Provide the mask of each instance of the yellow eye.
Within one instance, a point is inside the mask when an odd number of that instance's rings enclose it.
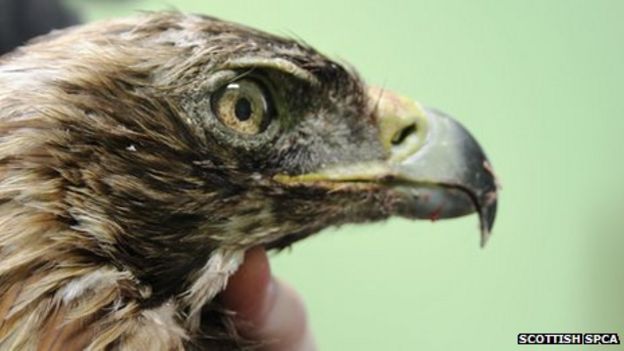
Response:
[[[251,135],[257,134],[263,131],[268,125],[272,117],[273,111],[273,106],[267,91],[259,82],[249,79],[242,79],[228,84],[214,94],[211,103],[213,112],[223,124],[241,133]]]

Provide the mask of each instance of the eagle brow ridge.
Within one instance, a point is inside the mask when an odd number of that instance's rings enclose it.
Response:
[[[242,57],[227,61],[224,65],[224,68],[241,69],[257,67],[270,68],[285,72],[297,78],[310,83],[316,86],[320,85],[320,81],[309,71],[286,59],[282,58],[252,57]]]

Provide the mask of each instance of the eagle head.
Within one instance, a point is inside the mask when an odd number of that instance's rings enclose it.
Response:
[[[132,18],[90,24],[52,33],[0,59],[0,293],[10,294],[17,283],[30,292],[27,298],[15,293],[14,305],[8,314],[14,326],[30,322],[27,311],[41,305],[57,307],[37,310],[44,315],[62,307],[84,321],[110,321],[131,305],[135,314],[169,305],[184,341],[206,322],[201,317],[242,259],[242,253],[252,247],[281,248],[330,226],[381,220],[395,215],[411,218],[447,218],[478,212],[483,244],[488,237],[495,217],[497,188],[491,166],[474,138],[458,123],[445,114],[381,88],[367,86],[351,67],[335,62],[303,43],[209,17],[171,13],[151,13]],[[96,309],[92,299],[110,290]],[[6,329],[0,340],[6,340],[12,329]],[[93,341],[106,345],[106,338]]]

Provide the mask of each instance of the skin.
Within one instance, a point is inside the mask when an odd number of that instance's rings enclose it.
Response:
[[[305,307],[299,294],[290,286],[272,275],[266,251],[261,247],[255,247],[246,253],[244,262],[235,274],[230,279],[227,287],[221,296],[221,300],[225,307],[235,312],[235,322],[240,333],[247,338],[265,342],[265,346],[260,350],[269,351],[310,351],[317,350],[316,344],[307,321]]]

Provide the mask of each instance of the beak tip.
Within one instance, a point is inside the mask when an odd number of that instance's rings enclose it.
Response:
[[[480,248],[483,249],[487,243],[491,234],[492,233],[486,230],[482,230],[481,235]]]
[[[481,248],[484,248],[491,235],[491,233],[494,223],[496,215],[497,209],[497,203],[494,196],[493,201],[491,201],[481,208],[479,212],[481,232]]]

